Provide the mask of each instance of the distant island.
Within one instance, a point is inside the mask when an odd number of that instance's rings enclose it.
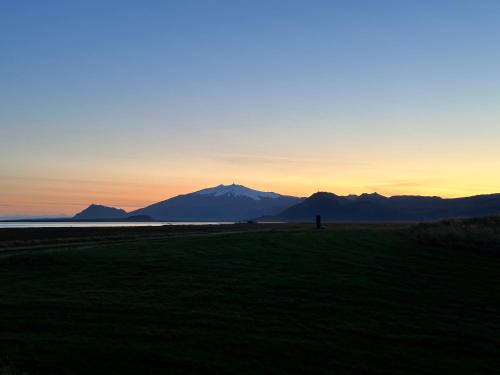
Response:
[[[100,205],[95,204],[91,204],[90,206],[75,215],[72,219],[81,219],[85,220],[90,219],[124,219],[128,217],[128,215],[126,211],[122,209]]]

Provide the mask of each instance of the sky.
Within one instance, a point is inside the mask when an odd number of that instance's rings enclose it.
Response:
[[[377,192],[386,195],[411,194],[453,197],[500,192],[500,2],[496,0],[435,0],[403,1],[391,0],[299,1],[288,0],[70,1],[39,1],[7,0],[0,3],[0,216],[73,214],[93,202],[131,210],[176,195],[220,184],[237,183],[261,190],[304,196],[321,190],[342,194]]]

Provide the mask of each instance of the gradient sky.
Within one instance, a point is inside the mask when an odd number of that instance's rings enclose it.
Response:
[[[39,1],[5,0],[0,7],[0,215],[29,214],[73,214],[92,202],[132,209],[179,194],[223,183],[238,183],[262,190],[305,196],[321,189],[341,194],[379,191],[382,195],[419,194],[453,197],[500,191],[500,0],[341,1],[239,0],[223,1]]]

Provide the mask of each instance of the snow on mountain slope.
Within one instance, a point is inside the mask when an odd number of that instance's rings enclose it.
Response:
[[[220,185],[215,187],[203,189],[192,194],[203,195],[222,196],[226,195],[233,196],[243,196],[248,197],[255,200],[261,200],[261,198],[279,198],[281,195],[271,192],[264,192],[251,189],[244,186],[235,184],[229,185],[224,185]]]

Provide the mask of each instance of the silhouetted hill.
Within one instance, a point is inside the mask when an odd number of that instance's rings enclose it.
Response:
[[[101,205],[91,204],[90,206],[74,216],[73,219],[89,220],[96,219],[116,219],[127,218],[127,212],[122,209],[118,209],[113,207],[109,207]]]
[[[325,192],[320,192],[314,194],[302,202],[287,209],[275,216],[259,218],[263,220],[296,222],[311,221],[318,214],[322,216],[323,221],[336,222],[370,222],[393,221],[425,221],[461,217],[478,217],[496,215],[500,215],[500,194],[482,195],[462,198],[446,199],[438,197],[416,196],[401,196],[385,197],[376,193],[345,197]]]
[[[155,219],[177,221],[235,221],[267,215],[274,215],[295,204],[302,202],[301,198],[286,196],[271,192],[264,192],[233,184],[234,185],[221,185],[191,193],[177,196],[132,212],[129,215],[147,215]]]

